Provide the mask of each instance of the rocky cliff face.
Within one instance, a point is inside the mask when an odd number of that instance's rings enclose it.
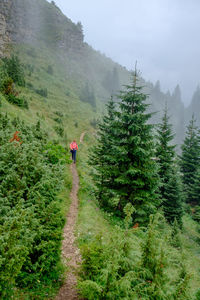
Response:
[[[3,55],[6,51],[7,47],[10,42],[10,36],[8,22],[10,12],[11,4],[12,6],[12,1],[0,0],[0,56],[4,56]]]
[[[42,42],[56,48],[62,48],[67,51],[71,50],[78,51],[83,47],[83,35],[81,26],[74,24],[71,20],[64,16],[60,10],[55,5],[44,0],[0,0],[0,56],[5,54],[7,47],[10,42],[17,43],[25,43],[37,45]]]

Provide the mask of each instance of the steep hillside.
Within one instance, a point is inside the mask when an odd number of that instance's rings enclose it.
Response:
[[[122,89],[124,84],[128,84],[130,80],[130,72],[123,67],[93,49],[85,42],[81,23],[75,24],[63,14],[55,4],[42,0],[30,1],[32,0],[10,0],[4,1],[0,0],[0,56],[8,55],[12,52],[17,52],[26,69],[26,90],[23,90],[22,94],[26,94],[32,113],[35,114],[43,109],[47,119],[53,119],[49,112],[53,113],[56,107],[66,113],[66,118],[64,125],[66,129],[74,127],[74,124],[85,122],[86,126],[94,119],[98,117],[96,114],[101,113],[104,108],[104,103],[109,99],[111,94],[115,94],[118,90]],[[156,124],[159,120],[166,101],[168,102],[174,128],[178,135],[176,139],[177,144],[181,142],[183,129],[183,105],[179,96],[171,96],[162,92],[157,84],[155,86],[142,80],[147,91],[150,96],[151,110],[157,112],[153,120]],[[41,89],[48,89],[48,96],[45,100],[40,98],[34,91]],[[53,126],[53,122],[49,120],[49,125]],[[78,132],[75,127],[72,131]]]
[[[186,204],[181,230],[174,221],[173,226],[166,222],[161,211],[155,218],[155,222],[146,227],[145,223],[133,223],[132,215],[135,209],[133,205],[122,208],[119,204],[121,199],[134,201],[135,194],[142,222],[145,213],[150,213],[152,201],[157,202],[156,186],[161,188],[164,180],[156,183],[157,173],[162,168],[159,156],[153,157],[155,148],[153,142],[155,133],[148,124],[143,123],[148,117],[145,110],[146,104],[140,107],[141,115],[133,103],[131,109],[135,118],[127,118],[130,114],[125,112],[120,122],[120,107],[113,114],[118,117],[116,123],[109,123],[108,131],[119,130],[115,136],[119,140],[105,138],[100,153],[103,167],[109,167],[101,177],[97,174],[98,180],[109,182],[106,192],[112,203],[114,211],[103,210],[95,195],[95,173],[88,161],[91,145],[97,144],[96,124],[105,110],[105,104],[109,98],[130,81],[131,72],[95,50],[85,42],[81,23],[75,24],[63,14],[55,4],[42,0],[0,0],[0,232],[1,236],[0,255],[0,299],[54,299],[63,282],[66,268],[61,260],[61,247],[65,217],[70,205],[70,192],[73,185],[70,169],[69,143],[74,138],[78,141],[79,147],[76,164],[71,170],[78,170],[80,185],[76,174],[76,194],[79,186],[78,198],[80,202],[75,235],[83,259],[79,279],[79,291],[85,299],[159,299],[174,300],[199,299],[199,259],[200,231],[198,211]],[[179,85],[172,94],[161,92],[159,80],[155,85],[139,77],[141,84],[149,95],[150,110],[155,113],[150,121],[156,123],[160,121],[166,103],[174,126],[173,131],[177,133],[176,142],[181,143],[184,130],[184,110]],[[171,180],[171,199],[178,194],[175,181]],[[174,155],[169,154],[174,177],[182,174],[175,172]],[[198,108],[198,95],[193,98],[191,111]],[[130,199],[128,193],[131,187],[141,190],[139,196],[133,191]],[[110,183],[115,180],[117,191],[113,189],[110,194]],[[85,132],[84,143],[80,142],[80,134]],[[105,174],[117,176],[107,181]],[[158,203],[153,206],[152,213],[160,207]],[[145,198],[146,204],[143,211],[140,207]],[[134,130],[129,131],[130,121]],[[163,133],[167,140],[165,133],[169,131],[164,128]],[[179,208],[182,214],[182,202]],[[123,120],[126,127],[121,126]],[[148,189],[145,191],[146,181]],[[155,199],[149,198],[153,194]]]

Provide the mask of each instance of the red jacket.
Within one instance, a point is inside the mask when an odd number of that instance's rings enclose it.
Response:
[[[78,150],[78,146],[76,142],[72,142],[70,145],[70,149],[73,150]]]

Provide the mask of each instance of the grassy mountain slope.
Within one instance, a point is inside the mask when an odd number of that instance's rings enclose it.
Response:
[[[12,52],[17,52],[26,69],[26,89],[20,91],[25,95],[30,103],[30,110],[33,114],[23,112],[31,123],[31,118],[37,119],[36,113],[40,111],[46,118],[45,122],[54,136],[54,132],[53,128],[55,124],[53,120],[54,112],[57,108],[66,114],[63,123],[69,140],[77,132],[81,133],[78,128],[73,125],[78,121],[81,129],[84,123],[87,128],[91,120],[104,110],[104,104],[109,98],[112,92],[114,94],[130,81],[130,72],[104,55],[92,49],[89,45],[84,42],[84,37],[81,23],[75,24],[63,14],[57,6],[44,0],[30,1],[18,0],[10,1],[10,0],[5,3],[0,3],[0,7],[7,23],[7,31],[13,46],[5,45],[5,53]],[[176,142],[180,143],[181,138],[181,130],[183,130],[183,106],[180,99],[175,100],[167,94],[162,93],[159,87],[153,85],[142,80],[147,91],[150,96],[151,110],[157,112],[152,121],[159,122],[166,100],[169,104],[169,108],[172,116],[172,122],[175,126],[175,130],[178,134]],[[33,90],[47,89],[48,93],[48,97],[44,99],[40,97]]]
[[[84,131],[88,132],[85,139],[85,145],[80,147],[78,155],[78,167],[81,180],[81,188],[79,194],[81,201],[80,205],[79,222],[77,226],[77,237],[79,237],[79,244],[86,249],[94,241],[103,235],[105,248],[112,255],[113,248],[112,241],[112,236],[116,237],[116,241],[125,240],[126,231],[122,222],[100,211],[92,195],[93,188],[87,163],[88,147],[95,142],[93,137],[95,120],[101,117],[105,103],[113,92],[129,82],[130,74],[126,69],[93,49],[83,41],[83,34],[81,25],[72,22],[54,5],[42,0],[13,0],[9,9],[9,14],[6,18],[12,42],[6,49],[5,53],[16,53],[23,65],[26,83],[25,87],[14,86],[20,98],[27,100],[30,109],[21,108],[8,102],[3,94],[0,94],[1,104],[0,110],[9,115],[13,119],[17,117],[29,125],[35,125],[39,120],[42,128],[48,133],[48,140],[56,140],[68,147],[70,141],[75,138],[79,141],[80,134]],[[171,292],[170,282],[175,286],[177,275],[182,267],[183,256],[186,270],[191,278],[188,299],[194,299],[200,284],[199,269],[199,242],[200,238],[199,227],[187,215],[184,219],[184,229],[180,236],[183,251],[171,245],[170,241],[171,229],[165,223],[159,232],[159,241],[165,245],[165,253],[168,259],[165,272],[169,278],[167,286]],[[152,119],[155,123],[159,119],[166,101],[168,101],[173,123],[175,124],[175,131],[179,132],[178,143],[181,139],[179,134],[183,129],[183,106],[177,92],[172,95],[162,93],[158,85],[147,83],[143,80],[146,90],[150,95],[150,100],[153,104],[151,110],[160,112]],[[141,244],[146,237],[145,232],[137,230],[140,233],[128,231],[131,248],[130,257],[134,257],[136,264],[141,256]],[[18,291],[17,299],[43,299],[49,297],[48,292],[52,295],[56,291],[49,290],[38,284],[38,291]],[[58,196],[61,200],[62,216],[64,216],[66,199],[69,207],[69,193],[71,182],[68,166],[66,170],[67,182]],[[7,13],[1,6],[3,2],[0,2],[1,12]],[[99,264],[98,260],[94,263]],[[110,86],[105,83],[109,82]]]

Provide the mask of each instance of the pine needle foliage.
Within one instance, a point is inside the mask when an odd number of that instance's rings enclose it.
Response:
[[[109,243],[101,234],[96,236],[87,243],[82,245],[81,249],[82,257],[82,264],[80,274],[80,279],[78,285],[81,296],[87,299],[107,300],[108,299],[142,299],[155,300],[153,299],[163,300],[180,299],[188,299],[187,296],[189,277],[186,271],[182,272],[182,267],[180,274],[177,275],[174,281],[169,278],[167,270],[170,260],[169,254],[166,250],[166,240],[162,232],[159,228],[159,225],[163,216],[158,213],[155,217],[151,216],[149,225],[146,233],[136,232],[143,235],[143,240],[140,251],[140,256],[134,251],[132,246],[134,235],[136,234],[135,229],[123,230],[120,228],[113,230]]]
[[[179,225],[182,226],[183,207],[182,188],[179,172],[174,164],[169,172],[169,179],[167,183],[166,184],[164,195],[163,208],[164,214],[167,220],[170,224],[173,224],[175,220],[176,219]]]
[[[199,166],[195,173],[193,177],[193,183],[188,186],[188,199],[190,199],[190,203],[194,206],[200,206],[200,166]]]
[[[147,223],[150,214],[154,213],[159,203],[156,193],[158,185],[157,168],[156,163],[152,159],[154,155],[154,148],[153,125],[149,124],[148,122],[152,115],[151,113],[147,113],[148,104],[146,103],[147,99],[147,95],[142,92],[143,88],[139,82],[139,76],[137,70],[134,71],[132,84],[126,87],[126,91],[121,91],[119,97],[121,101],[119,104],[119,112],[117,112],[117,133],[115,153],[116,167],[116,176],[114,180],[114,187],[119,196],[118,210],[123,210],[127,203],[131,203],[135,210],[133,214],[133,221],[142,224]]]
[[[5,69],[9,77],[12,78],[13,82],[19,85],[20,86],[25,86],[25,77],[24,73],[23,66],[18,56],[14,55],[13,55],[9,58],[7,57],[3,58],[4,66]]]
[[[188,192],[191,188],[194,183],[194,177],[198,167],[199,167],[200,161],[200,144],[197,127],[196,126],[196,121],[193,116],[187,128],[186,135],[183,145],[181,146],[182,152],[180,159],[180,164],[181,168],[183,185],[185,197],[185,199],[187,203],[191,203],[191,201],[190,196]]]
[[[139,85],[139,78],[136,70],[133,76],[133,84],[126,86],[126,91],[121,91],[118,97],[120,101],[118,110],[113,112],[113,108],[109,107],[108,115],[110,119],[105,119],[103,124],[100,128],[100,134],[105,138],[98,141],[102,152],[96,155],[96,161],[92,162],[93,167],[100,160],[102,164],[101,174],[106,174],[107,186],[103,185],[104,191],[113,199],[109,200],[116,206],[112,210],[117,214],[124,218],[124,207],[129,203],[135,208],[132,217],[134,222],[147,223],[149,215],[155,211],[159,204],[159,201],[156,192],[158,185],[157,167],[155,162],[151,159],[154,155],[154,140],[152,131],[153,127],[148,122],[152,114],[146,112],[148,105],[146,102],[147,96],[142,91],[143,87]],[[95,181],[96,185],[100,192],[100,182]],[[104,202],[102,206],[107,207],[107,203]],[[109,114],[113,114],[112,118]]]
[[[161,181],[161,185],[159,189],[160,196],[162,200],[164,200],[165,188],[166,184],[169,180],[169,173],[171,169],[175,155],[175,148],[176,146],[171,144],[172,141],[174,137],[174,135],[172,132],[172,126],[169,122],[169,119],[167,107],[166,105],[163,116],[162,121],[158,126],[157,135],[156,156],[158,160],[159,168],[159,173],[158,171]]]
[[[112,188],[114,177],[114,172],[116,163],[114,154],[115,148],[115,137],[116,133],[115,129],[116,115],[115,104],[112,97],[111,98],[106,106],[107,110],[107,114],[103,117],[102,121],[98,125],[97,138],[97,142],[95,146],[91,148],[89,160],[89,164],[93,166],[94,170],[92,174],[95,184],[96,189],[95,194],[99,202],[100,206],[107,210],[115,208],[115,194]]]
[[[60,277],[62,271],[60,261],[60,251],[62,236],[62,229],[64,225],[64,217],[61,212],[60,203],[56,196],[62,185],[62,177],[63,169],[57,154],[57,161],[52,161],[52,153],[48,153],[49,150],[55,151],[49,143],[47,146],[47,136],[40,128],[39,124],[31,127],[27,126],[18,119],[13,119],[12,123],[6,115],[0,113],[0,232],[1,236],[0,255],[0,297],[3,299],[10,299],[16,288],[35,288],[39,285],[43,286],[56,283]],[[62,151],[60,157],[63,158]]]

